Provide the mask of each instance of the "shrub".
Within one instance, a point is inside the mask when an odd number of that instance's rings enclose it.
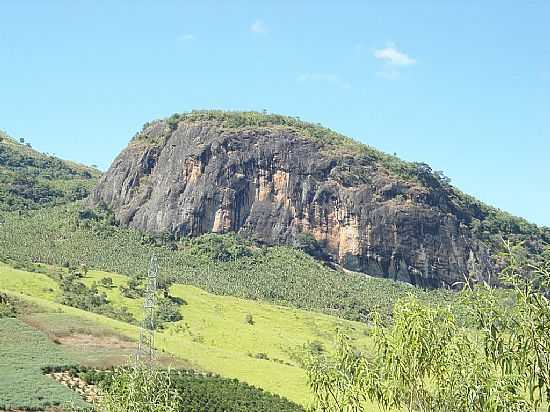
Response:
[[[252,252],[248,246],[243,241],[232,234],[221,235],[213,234],[206,234],[190,240],[189,239],[190,252],[196,256],[205,257],[216,261],[225,262],[252,255]]]
[[[245,324],[254,325],[255,322],[254,322],[252,314],[248,313],[245,315],[244,322]]]
[[[93,312],[101,314],[130,323],[135,323],[134,316],[125,308],[114,308],[109,302],[105,293],[99,291],[95,282],[90,288],[79,280],[79,274],[71,273],[62,277],[59,284],[62,294],[60,298],[60,303]]]
[[[315,340],[316,341],[309,342],[307,346],[308,351],[311,353],[319,355],[320,354],[324,352],[325,352],[324,344],[323,346],[322,342]]]
[[[184,319],[180,312],[180,305],[168,297],[162,297],[157,299],[156,311],[155,318],[155,324],[160,327],[166,322],[174,322]]]
[[[16,313],[15,307],[6,299],[4,299],[2,294],[0,294],[0,318],[10,318],[15,317]]]
[[[111,277],[103,277],[100,282],[101,286],[106,287],[104,288],[109,288],[109,289],[113,287],[113,281]]]
[[[395,305],[392,325],[386,326],[377,318],[370,332],[375,344],[375,351],[367,356],[357,352],[347,337],[340,335],[338,349],[335,356],[312,354],[305,358],[310,388],[314,393],[316,410],[366,411],[368,400],[376,403],[383,409],[405,409],[409,411],[492,411],[496,412],[519,411],[537,411],[543,402],[550,403],[550,303],[547,294],[550,289],[550,261],[538,267],[524,264],[524,254],[518,254],[518,249],[506,244],[508,252],[502,258],[508,263],[502,274],[502,281],[513,290],[514,300],[512,305],[503,305],[496,291],[485,285],[474,288],[467,287],[461,296],[477,320],[477,330],[463,328],[448,308],[426,305],[413,298],[408,298]]]

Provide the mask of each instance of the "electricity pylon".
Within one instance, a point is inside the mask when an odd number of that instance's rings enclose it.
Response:
[[[156,258],[153,254],[151,258],[147,278],[147,282],[145,291],[143,308],[144,310],[144,316],[140,330],[140,338],[135,357],[136,359],[136,363],[143,364],[152,367],[154,363],[155,322],[155,313],[156,295],[158,274],[159,266]]]

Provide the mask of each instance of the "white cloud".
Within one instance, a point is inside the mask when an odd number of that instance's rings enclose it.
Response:
[[[344,89],[351,89],[351,84],[336,74],[326,73],[305,73],[297,76],[297,81],[302,83],[307,82],[319,82],[331,84],[340,87]]]
[[[394,66],[408,66],[416,64],[416,60],[399,50],[392,44],[388,44],[385,48],[379,49],[374,50],[374,57],[387,63]]]
[[[263,20],[258,19],[252,23],[250,27],[250,31],[254,33],[262,34],[266,34],[268,32],[268,28],[264,22],[263,21]]]

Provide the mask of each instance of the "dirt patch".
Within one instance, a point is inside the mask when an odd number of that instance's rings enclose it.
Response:
[[[62,347],[65,352],[80,365],[100,369],[105,369],[115,366],[125,365],[132,361],[137,346],[136,342],[112,329],[81,319],[63,314],[53,314],[33,314],[22,317],[22,321],[36,329],[40,330],[48,335],[49,339]],[[156,352],[156,363],[161,366],[170,366],[176,368],[189,368],[200,369],[192,363],[162,352]]]
[[[62,345],[84,347],[107,349],[130,349],[135,350],[136,347],[136,343],[126,340],[122,340],[117,336],[102,336],[102,337],[91,335],[78,333],[73,335],[63,336],[59,336],[56,338],[57,342]]]
[[[81,334],[95,336],[101,338],[113,336],[122,341],[132,342],[132,339],[108,327],[98,325],[90,321],[58,313],[38,314],[34,313],[27,316],[23,316],[21,320],[33,328],[40,330],[47,334],[52,341],[63,337]]]

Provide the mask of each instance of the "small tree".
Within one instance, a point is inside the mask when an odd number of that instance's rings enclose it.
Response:
[[[106,287],[104,288],[109,288],[109,289],[113,287],[113,281],[111,277],[103,277],[100,282],[101,286]]]
[[[375,351],[367,356],[357,352],[345,336],[340,336],[336,356],[310,354],[305,361],[310,385],[315,395],[315,406],[317,411],[368,411],[368,401],[374,402],[384,409],[405,409],[409,411],[439,411],[444,412],[479,411],[505,412],[510,411],[536,412],[543,402],[550,403],[550,304],[547,294],[550,289],[550,261],[538,266],[527,265],[523,260],[521,250],[506,243],[507,251],[503,258],[507,264],[500,277],[512,290],[512,304],[504,304],[500,293],[486,285],[471,287],[468,281],[460,299],[471,309],[471,314],[477,322],[477,329],[464,328],[456,319],[450,308],[432,307],[411,298],[399,301],[394,308],[393,323],[387,327],[376,316],[370,332],[375,344]]]
[[[15,317],[16,313],[15,307],[13,305],[8,298],[7,295],[0,293],[0,318],[7,317]]]
[[[177,303],[172,301],[171,298],[162,296],[157,299],[156,309],[155,314],[155,323],[161,327],[166,322],[176,322],[183,319],[180,311],[180,307]]]

